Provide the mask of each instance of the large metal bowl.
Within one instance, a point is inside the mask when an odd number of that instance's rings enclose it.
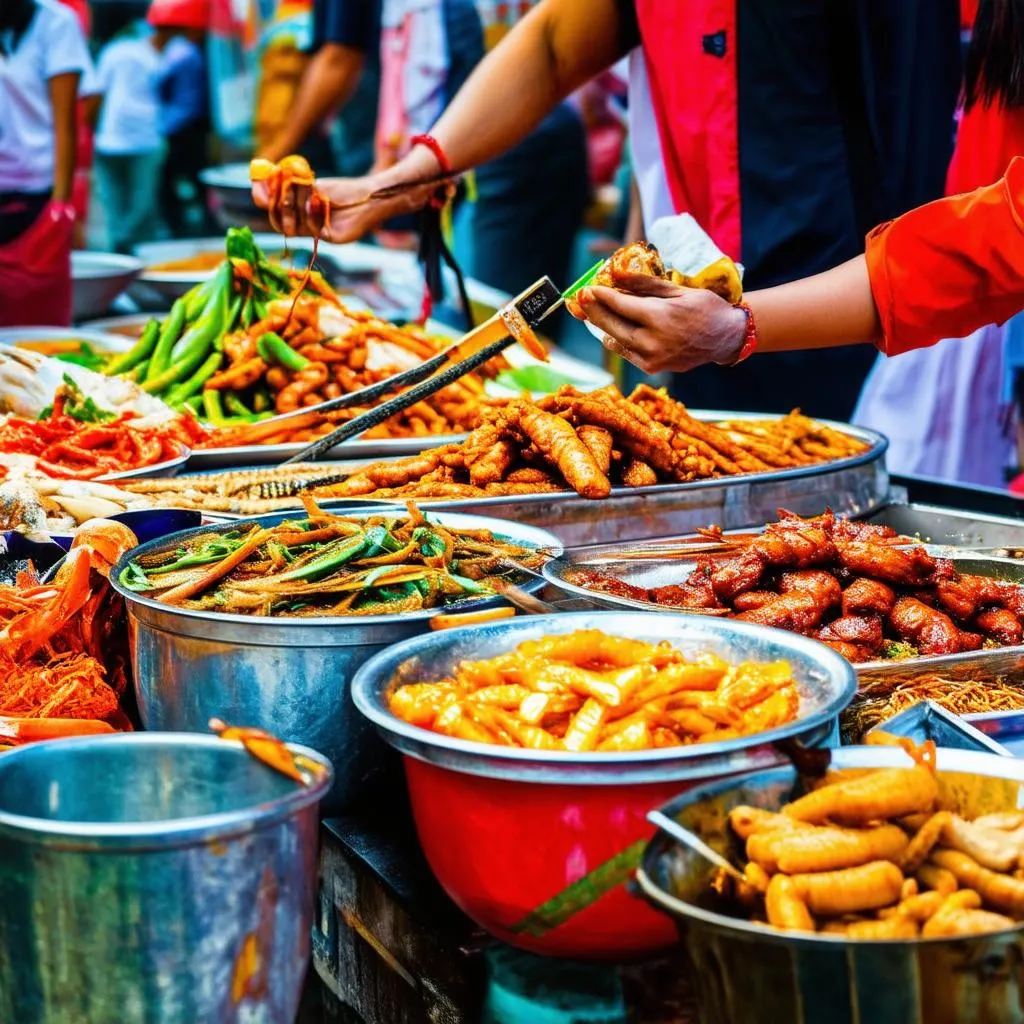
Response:
[[[109,309],[115,298],[122,293],[142,269],[144,263],[136,258],[117,254],[86,251],[73,251],[71,257],[72,289],[72,317],[76,322],[102,316]]]
[[[295,1020],[307,966],[316,887],[318,803],[329,785],[329,766],[314,750],[295,749],[328,770],[310,786],[299,785],[253,758],[240,744],[211,736],[122,734],[68,739],[20,747],[0,757],[0,1020],[11,1023],[88,1021],[124,1024],[180,1024],[205,1021],[272,1024]]]
[[[112,584],[126,599],[135,685],[141,718],[146,729],[202,731],[214,715],[232,724],[263,727],[290,742],[300,742],[323,752],[336,766],[336,783],[324,806],[333,811],[372,799],[388,779],[388,752],[348,700],[347,687],[357,668],[382,647],[426,631],[435,610],[380,616],[274,618],[185,610],[169,606],[123,588],[117,581],[131,558],[176,547],[192,536],[239,528],[255,523],[271,525],[296,516],[294,511],[181,532],[129,551],[111,573]],[[466,515],[432,514],[431,518],[451,528],[487,529],[516,542],[559,550],[559,542],[548,532],[516,524]],[[458,609],[475,609],[495,604],[496,599],[464,601]],[[379,508],[344,512],[358,519],[382,514]],[[388,515],[403,519],[405,511],[387,511]]]
[[[249,164],[240,162],[207,168],[200,172],[199,180],[205,186],[207,207],[218,225],[223,228],[247,226],[258,233],[270,231],[270,225],[265,211],[256,207],[252,200]]]
[[[419,837],[431,867],[451,897],[479,924],[506,942],[548,955],[607,959],[649,953],[672,942],[672,928],[621,888],[651,832],[645,814],[691,784],[781,762],[783,756],[773,745],[785,739],[816,747],[836,739],[835,720],[856,689],[851,665],[826,647],[796,635],[725,620],[647,613],[586,612],[524,618],[411,639],[376,655],[359,670],[352,685],[356,705],[405,756],[406,775]],[[652,642],[667,640],[683,652],[712,651],[731,661],[788,659],[803,696],[799,720],[776,730],[734,740],[633,753],[548,753],[461,741],[400,721],[388,709],[388,697],[396,685],[441,679],[463,659],[485,659],[509,651],[525,640],[590,628]],[[586,908],[559,920],[563,908],[576,903]]]
[[[988,1024],[1020,1024],[1024,1002],[1024,928],[987,935],[907,941],[852,941],[842,936],[785,933],[716,913],[706,903],[711,868],[704,859],[660,832],[646,849],[637,880],[646,898],[673,917],[683,943],[679,950],[680,968],[689,972],[698,996],[701,1024],[762,1024],[768,1020],[795,1024],[837,1024],[864,1020],[875,1024],[960,1024],[983,1020]],[[788,766],[731,779],[687,792],[662,809],[721,853],[729,851],[724,822],[729,809],[741,803],[777,810],[790,797],[796,778],[795,768]],[[1024,799],[1024,762],[999,755],[943,749],[938,751],[939,784],[952,806],[968,816],[1019,807]],[[843,748],[832,755],[838,769],[910,765],[903,752],[889,748]]]

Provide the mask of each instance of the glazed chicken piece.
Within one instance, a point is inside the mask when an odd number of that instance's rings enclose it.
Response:
[[[859,663],[872,660],[875,656],[875,652],[869,648],[843,641],[829,640],[821,640],[825,645],[831,648],[852,663]]]
[[[875,578],[891,584],[906,586],[920,586],[931,581],[936,571],[937,563],[923,548],[918,547],[908,550],[892,548],[874,543],[852,542],[839,542],[838,553],[841,564],[853,572]]]
[[[732,557],[716,561],[708,560],[708,573],[713,590],[719,599],[726,602],[730,601],[738,595],[755,588],[759,583],[765,571],[764,563],[758,554],[750,549]]]
[[[794,592],[779,596],[773,601],[758,608],[738,614],[737,618],[744,621],[802,632],[805,632],[818,626],[825,612],[815,597],[810,594],[802,592]]]
[[[915,645],[922,655],[954,654],[977,649],[982,645],[981,635],[961,631],[949,616],[913,597],[900,597],[889,616],[889,623],[902,639]]]
[[[768,566],[791,568],[805,568],[812,565],[826,563],[836,557],[836,548],[825,529],[820,526],[798,520],[786,520],[775,524],[769,524],[761,535],[751,542],[750,547]]]
[[[595,277],[592,283],[597,286],[618,287],[622,275],[640,275],[658,278],[665,278],[667,274],[663,261],[657,249],[647,241],[638,241],[618,249]]]
[[[839,583],[831,573],[821,570],[803,570],[782,574],[779,583],[779,589],[782,594],[797,593],[804,593],[813,597],[824,612],[840,602],[842,593]]]
[[[862,648],[872,656],[881,649],[883,642],[882,620],[876,616],[862,616],[844,615],[825,626],[816,634],[816,638],[824,642],[850,644]]]
[[[858,578],[853,581],[842,594],[842,611],[844,616],[888,616],[897,600],[893,590],[885,584],[875,580],[864,578]]]
[[[1018,618],[1011,610],[1003,608],[987,609],[976,616],[975,623],[976,628],[1002,645],[1011,646],[1020,644],[1024,635],[1024,631]]]
[[[613,576],[593,572],[589,570],[581,569],[571,572],[569,582],[578,586],[614,596],[639,601],[658,600],[654,596],[655,592],[639,587]]]
[[[722,607],[714,591],[709,573],[711,566],[699,564],[683,584],[665,586],[650,590],[650,599],[658,603],[680,607],[710,609]]]
[[[891,526],[854,521],[845,517],[834,520],[834,526],[831,532],[833,539],[837,542],[883,543],[898,538],[899,534]]]
[[[937,601],[941,608],[958,619],[969,620],[985,606],[1013,606],[1011,589],[1015,586],[995,579],[973,575],[963,575],[956,578],[939,582],[935,590]]]
[[[736,612],[750,611],[764,606],[778,599],[779,595],[775,592],[754,590],[746,592],[736,596],[732,603]]]

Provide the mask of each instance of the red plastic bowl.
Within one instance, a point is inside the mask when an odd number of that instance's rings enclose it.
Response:
[[[449,896],[479,925],[505,942],[537,953],[583,959],[623,959],[650,954],[677,942],[673,922],[630,894],[626,887],[654,830],[645,816],[691,786],[783,761],[773,743],[788,736],[816,746],[834,737],[836,717],[856,690],[851,664],[827,647],[797,635],[729,620],[648,612],[587,612],[512,619],[484,626],[425,635],[399,643],[368,660],[351,683],[355,704],[403,754],[415,823],[428,862]],[[710,650],[732,661],[788,659],[803,694],[800,720],[767,733],[716,743],[621,754],[540,752],[461,741],[402,722],[389,712],[386,699],[396,685],[441,678],[463,659],[493,657],[528,639],[589,628],[650,641],[668,640],[685,653]]]

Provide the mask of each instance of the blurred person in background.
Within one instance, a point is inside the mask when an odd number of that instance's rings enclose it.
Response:
[[[91,65],[85,37],[74,13],[54,0],[0,0],[0,325],[69,324],[71,316],[70,258],[76,214],[72,202],[77,152],[77,107],[79,82]]]
[[[172,238],[207,233],[210,229],[199,174],[208,165],[207,144],[210,130],[209,93],[203,48],[209,23],[209,0],[153,0],[146,20],[163,40],[159,90],[159,128],[167,145],[160,185],[160,205]]]
[[[92,184],[93,150],[93,131],[87,111],[87,98],[95,93],[95,78],[87,70],[79,84],[76,169],[72,198],[76,216],[74,235],[74,248],[79,249],[85,248],[86,242],[85,232],[88,219],[90,195]],[[87,0],[60,0],[63,4],[75,13],[86,40],[90,39],[92,32],[92,10]]]
[[[866,383],[854,417],[855,422],[879,430],[891,438],[887,459],[892,471],[997,487],[1004,485],[1016,442],[1013,420],[1014,378],[1024,365],[1024,319],[1017,317],[1004,326],[987,325],[965,340],[953,338],[894,359],[879,358]],[[1015,156],[1024,155],[1024,0],[981,0],[966,57],[962,115],[946,183],[947,196],[970,192],[1000,179]]]
[[[166,31],[148,32],[133,23],[116,36],[101,50],[96,70],[95,95],[88,100],[90,122],[96,125],[94,146],[96,190],[105,231],[104,247],[116,252],[130,253],[136,244],[156,237],[161,229],[157,214],[161,168],[164,160],[164,141],[160,129],[160,86],[162,53],[170,40]]]
[[[467,0],[330,0],[323,7],[324,36],[332,45],[320,49],[304,79],[291,125],[261,155],[276,161],[294,149],[327,114],[350,97],[369,55],[379,49],[381,82],[375,139],[375,158],[370,176],[355,181],[371,181],[408,157],[413,139],[428,132],[488,49],[493,49],[533,4],[475,3]],[[564,281],[568,273],[572,250],[589,198],[586,140],[580,114],[569,104],[559,103],[511,148],[475,170],[475,197],[469,211],[472,246],[466,270],[472,276],[507,293],[518,293],[545,273]],[[407,216],[389,225],[409,229],[416,223]]]
[[[939,195],[952,146],[952,128],[960,75],[958,0],[634,0],[542,0],[483,62],[431,131],[453,169],[462,172],[511,151],[569,94],[627,54],[633,54],[636,73],[630,97],[633,161],[647,226],[664,213],[690,212],[727,254],[745,265],[747,286],[762,287],[823,270],[861,251],[864,234],[876,223]],[[679,396],[697,406],[782,412],[799,405],[812,415],[848,419],[871,363],[870,351],[785,354],[763,363],[758,357],[729,374],[711,367],[674,383]],[[384,186],[437,174],[443,164],[428,146],[416,146],[398,165],[364,179],[325,181],[318,186],[337,205]],[[424,189],[390,203],[336,213],[329,229],[335,241],[359,237],[380,218],[430,200],[430,190]],[[302,216],[285,220],[297,230],[321,230]],[[560,170],[551,171],[546,187],[554,187]]]

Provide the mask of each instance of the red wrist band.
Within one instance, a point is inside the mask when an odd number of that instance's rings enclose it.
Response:
[[[751,308],[745,303],[736,303],[735,308],[741,309],[746,314],[746,325],[743,343],[736,357],[731,362],[720,364],[729,367],[735,366],[747,359],[755,352],[758,342],[757,328],[754,314]]]
[[[447,174],[452,173],[452,166],[440,143],[431,134],[421,134],[411,138],[410,143],[411,147],[422,145],[430,149],[437,160],[442,171]]]

